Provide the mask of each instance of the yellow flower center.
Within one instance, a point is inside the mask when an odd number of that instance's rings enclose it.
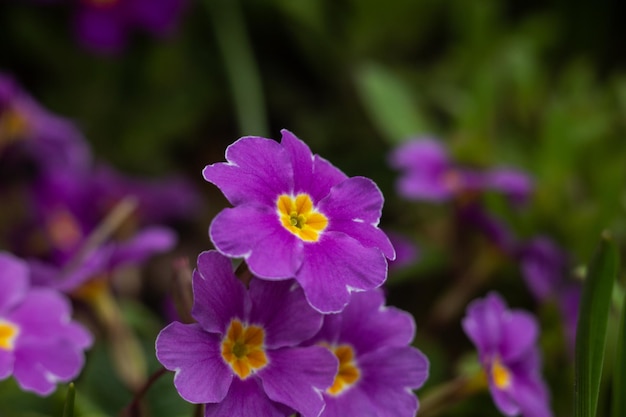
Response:
[[[255,370],[261,369],[268,364],[268,360],[264,350],[264,331],[260,326],[249,325],[245,326],[238,320],[231,321],[226,335],[222,342],[221,348],[221,353],[224,360],[241,379],[245,379]]]
[[[360,371],[354,359],[354,351],[350,345],[340,345],[330,349],[335,355],[339,361],[339,365],[337,374],[330,388],[327,389],[327,393],[336,396],[352,386],[360,379]]]
[[[506,366],[502,364],[501,360],[497,357],[495,357],[492,364],[491,369],[491,375],[494,382],[497,388],[501,389],[505,389],[509,387],[511,383],[511,374],[509,370]]]
[[[326,216],[314,210],[313,204],[309,195],[305,194],[299,194],[294,197],[284,194],[279,196],[277,203],[278,212],[281,222],[286,229],[304,241],[311,242],[315,242],[319,240],[320,235],[327,226],[328,220]]]
[[[29,128],[27,120],[20,112],[13,108],[7,108],[0,116],[0,147],[10,144],[10,143],[24,138],[28,132]]]
[[[0,319],[0,349],[9,350],[13,350],[15,341],[19,333],[19,328],[16,324],[6,321]]]

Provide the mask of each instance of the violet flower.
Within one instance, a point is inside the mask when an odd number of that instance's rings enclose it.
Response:
[[[77,174],[86,170],[91,161],[91,157],[89,148],[81,133],[69,120],[54,115],[42,107],[27,93],[23,90],[13,78],[5,74],[0,73],[0,155],[9,148],[18,146],[44,170],[51,170],[60,167],[66,170],[74,170]]]
[[[509,310],[503,299],[496,293],[492,292],[483,299],[473,301],[468,307],[466,316],[462,321],[462,327],[477,349],[480,361],[487,376],[490,391],[497,408],[506,416],[541,417],[551,417],[552,413],[549,406],[549,394],[541,374],[540,352],[537,346],[538,324],[531,314],[518,310]]]
[[[567,273],[568,261],[567,256],[550,238],[541,236],[536,237],[522,245],[518,251],[522,272],[527,285],[533,295],[538,300],[543,301],[557,294],[559,290],[565,283],[565,278]]]
[[[520,171],[508,168],[496,168],[485,171],[472,170],[458,165],[451,159],[442,143],[430,138],[412,139],[399,146],[390,154],[389,163],[392,167],[403,172],[397,183],[397,189],[399,194],[407,199],[440,202],[448,201],[454,198],[474,192],[494,191],[502,193],[515,204],[523,203],[532,191],[532,182],[528,175]]]
[[[193,275],[194,304],[191,315],[198,321],[194,324],[172,323],[162,330],[156,341],[156,354],[159,361],[168,369],[176,372],[174,383],[181,397],[190,402],[206,404],[205,417],[285,417],[297,412],[304,417],[318,417],[324,406],[322,392],[332,384],[338,362],[328,350],[320,346],[300,347],[301,343],[315,335],[322,323],[322,316],[308,305],[301,288],[293,281],[270,282],[253,278],[248,290],[233,274],[230,260],[214,250],[199,254],[197,267]]]
[[[226,208],[215,217],[210,227],[209,234],[216,248],[225,255],[232,257],[244,257],[251,271],[261,279],[280,280],[294,277],[302,287],[309,303],[317,310],[324,313],[341,311],[348,301],[351,291],[362,291],[380,286],[387,277],[387,258],[395,259],[395,252],[387,236],[377,226],[382,212],[383,196],[374,182],[364,177],[348,177],[323,158],[312,154],[308,146],[289,131],[283,129],[281,143],[259,137],[244,137],[229,146],[226,152],[227,162],[208,165],[203,172],[204,178],[219,187],[234,208]]]
[[[131,223],[129,230],[125,230],[122,224],[116,225],[104,235],[94,240],[94,236],[110,213],[112,198],[102,192],[102,188],[94,184],[94,176],[76,176],[71,172],[56,170],[41,178],[35,184],[32,191],[35,214],[31,227],[32,233],[39,235],[40,247],[30,249],[28,238],[21,249],[29,258],[33,275],[33,284],[53,287],[61,291],[69,292],[95,276],[108,273],[123,265],[141,263],[155,254],[170,250],[176,243],[176,235],[171,229],[158,225],[142,227],[136,227],[132,223],[133,211],[136,207],[129,208],[126,217],[120,223]]]
[[[0,379],[4,379],[12,375],[23,390],[31,391],[43,396],[50,394],[55,390],[57,383],[70,381],[78,375],[84,364],[84,350],[92,344],[92,336],[79,324],[71,320],[71,306],[68,300],[60,294],[50,289],[38,288],[31,288],[29,282],[29,273],[26,263],[6,253],[0,253]]]
[[[396,252],[396,257],[393,261],[389,261],[389,266],[390,270],[399,270],[413,265],[420,259],[420,251],[417,245],[409,238],[399,233],[386,231],[386,232]]]
[[[429,364],[427,358],[418,350],[410,346],[415,333],[415,325],[412,315],[395,308],[384,306],[384,294],[379,288],[370,291],[353,294],[349,303],[341,313],[325,316],[322,329],[310,342],[327,347],[339,359],[339,368],[332,386],[325,391],[324,396],[326,404],[322,417],[343,417],[348,416],[371,417],[387,416],[402,417],[413,417],[418,409],[418,399],[411,390],[421,387],[428,377]]]
[[[187,0],[82,0],[75,18],[75,29],[80,40],[87,48],[103,53],[118,53],[124,49],[130,34],[135,28],[139,28],[158,36],[163,36],[172,32],[186,6]]]

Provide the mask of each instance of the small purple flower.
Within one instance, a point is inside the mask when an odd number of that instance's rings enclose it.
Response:
[[[496,293],[489,293],[485,299],[475,300],[468,306],[467,313],[462,322],[462,327],[477,349],[480,361],[487,376],[490,391],[495,404],[502,413],[508,416],[522,415],[524,417],[551,417],[552,413],[549,406],[549,393],[541,375],[540,353],[536,344],[539,330],[537,322],[531,314],[518,310],[509,310],[503,299]]]
[[[98,52],[107,53],[119,53],[125,46],[131,31],[135,28],[140,28],[159,36],[167,35],[175,28],[176,24],[186,5],[187,0],[82,0],[75,19],[75,28],[82,43],[87,47]]]
[[[460,222],[463,227],[474,227],[487,238],[488,241],[504,254],[508,256],[515,256],[518,250],[518,240],[507,224],[500,219],[486,211],[481,204],[473,203],[469,203],[460,207],[458,212]]]
[[[397,148],[390,155],[389,162],[392,167],[403,172],[397,183],[397,189],[399,194],[408,199],[442,202],[470,193],[492,190],[502,193],[515,204],[520,204],[524,202],[532,191],[532,182],[528,175],[520,171],[508,168],[495,168],[484,172],[465,168],[458,165],[451,159],[442,143],[430,138],[422,138],[408,141]]]
[[[32,280],[35,285],[53,287],[61,291],[69,292],[93,277],[110,272],[122,265],[141,263],[155,254],[170,250],[176,243],[176,235],[171,229],[156,225],[138,226],[134,217],[136,208],[129,208],[123,223],[96,240],[94,234],[109,214],[110,209],[115,210],[114,198],[119,198],[117,194],[110,196],[102,192],[104,188],[111,192],[115,189],[103,187],[101,182],[96,182],[97,176],[76,176],[71,172],[56,170],[37,180],[32,189],[33,204],[35,215],[30,228],[32,236],[38,236],[38,244],[34,249],[28,246],[28,238],[22,245],[21,252],[28,255],[32,270]]]
[[[23,147],[27,155],[34,160],[41,169],[49,170],[61,167],[66,170],[84,171],[92,161],[89,148],[81,133],[70,121],[54,115],[42,107],[28,94],[23,90],[13,78],[0,72],[0,157],[5,149],[14,145]]]
[[[57,382],[67,382],[75,378],[81,370],[84,363],[84,350],[92,344],[92,336],[78,323],[71,321],[71,305],[65,297],[53,290],[40,288],[29,288],[29,272],[26,264],[19,259],[5,253],[0,254],[0,379],[4,379],[12,375],[22,389],[44,396],[54,392]]]
[[[364,177],[348,177],[324,159],[311,153],[307,145],[287,130],[283,130],[281,143],[261,137],[244,137],[229,146],[226,152],[227,163],[209,164],[203,171],[204,178],[219,187],[234,208],[226,208],[216,216],[210,227],[209,234],[216,248],[225,255],[232,257],[244,257],[251,271],[260,278],[275,280],[295,278],[302,287],[310,304],[320,312],[338,312],[347,304],[351,291],[361,291],[378,287],[384,282],[387,272],[386,258],[395,259],[394,250],[387,236],[377,227],[382,212],[383,196],[374,182]]]
[[[353,294],[349,303],[341,313],[325,316],[323,326],[319,333],[309,342],[324,346],[334,353],[339,361],[339,368],[333,384],[324,394],[326,405],[321,417],[342,417],[349,416],[372,417],[382,416],[413,417],[418,409],[418,400],[411,390],[421,387],[428,377],[429,364],[427,358],[418,350],[409,346],[415,334],[415,325],[411,315],[395,308],[384,306],[384,297],[380,288],[369,291]]]
[[[555,295],[564,284],[567,273],[568,261],[567,256],[550,238],[541,236],[533,239],[523,245],[519,250],[518,254],[520,261],[523,276],[529,289],[535,298],[542,301]]]
[[[389,262],[389,268],[396,270],[405,268],[415,264],[418,260],[420,256],[420,252],[418,247],[412,240],[401,234],[387,231],[387,234],[396,252],[396,258],[392,261]]]
[[[297,412],[304,417],[318,417],[324,408],[322,392],[332,384],[337,368],[337,361],[327,349],[318,346],[300,347],[301,343],[310,338],[319,330],[322,323],[322,315],[309,306],[300,287],[293,281],[270,282],[253,278],[248,290],[233,274],[230,260],[215,251],[201,253],[193,277],[194,303],[192,314],[198,323],[188,325],[174,322],[161,331],[156,341],[156,354],[159,361],[168,369],[176,372],[174,383],[179,393],[188,402],[206,404],[205,417],[285,417]]]

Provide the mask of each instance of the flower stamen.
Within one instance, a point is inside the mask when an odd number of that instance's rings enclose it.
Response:
[[[352,347],[348,345],[340,345],[330,349],[335,355],[339,361],[339,368],[332,385],[327,389],[327,393],[336,396],[340,394],[355,384],[360,379],[360,371],[354,359],[355,355]]]
[[[0,320],[0,349],[9,350],[13,350],[16,339],[19,333],[19,327],[15,324],[4,320]]]
[[[501,360],[497,356],[493,361],[491,368],[491,374],[493,381],[497,388],[501,389],[505,389],[509,387],[511,383],[511,374],[509,370],[506,366],[502,364]]]
[[[305,241],[312,242],[318,241],[321,234],[328,224],[328,220],[326,216],[314,210],[313,202],[308,194],[301,193],[293,197],[286,194],[280,195],[277,202],[278,215],[284,227],[292,233]]]
[[[225,337],[222,342],[222,356],[225,361],[238,376],[242,379],[246,379],[252,372],[260,369],[267,365],[268,360],[264,350],[264,331],[261,327],[253,325],[244,326],[239,320],[232,320]]]

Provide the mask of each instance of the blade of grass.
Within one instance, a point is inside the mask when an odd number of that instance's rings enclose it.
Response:
[[[63,413],[63,417],[73,417],[74,413],[75,388],[74,383],[70,383],[68,387],[68,392],[67,390]]]
[[[626,392],[626,294],[622,305],[618,339],[615,360],[615,366],[613,376],[613,390],[612,395],[613,399],[612,406],[612,417],[621,417],[626,416]]]
[[[608,232],[604,232],[598,248],[591,262],[583,289],[577,329],[575,361],[575,382],[574,405],[575,417],[595,417],[604,357],[609,310],[611,303],[612,290],[619,266],[618,251]]]

